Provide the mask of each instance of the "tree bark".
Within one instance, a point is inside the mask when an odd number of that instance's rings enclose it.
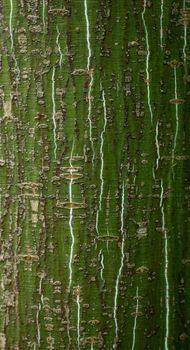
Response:
[[[119,349],[141,350],[146,349],[188,349],[190,328],[189,221],[190,179],[189,174],[190,126],[188,118],[190,103],[189,49],[188,45],[190,13],[189,1],[161,0],[157,1],[111,0],[50,0],[2,0],[0,7],[1,20],[0,103],[0,276],[0,348],[13,350],[38,349]]]

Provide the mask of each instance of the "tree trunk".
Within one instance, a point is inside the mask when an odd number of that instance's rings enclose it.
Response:
[[[190,13],[189,1],[174,2],[170,0],[149,1],[119,0],[40,0],[2,0],[0,7],[1,20],[0,111],[1,130],[0,155],[0,310],[0,348],[9,350],[44,349],[106,349],[138,350],[147,349],[189,349],[190,323],[190,273],[189,269],[190,253],[189,222],[190,178],[189,174],[190,126],[188,116],[190,104],[189,51],[188,45]]]

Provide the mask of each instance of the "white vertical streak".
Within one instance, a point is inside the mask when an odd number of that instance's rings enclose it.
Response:
[[[42,12],[43,22],[43,29],[45,33],[45,9],[46,5],[45,0],[43,0],[43,8]]]
[[[77,336],[78,350],[80,350],[80,302],[79,295],[77,295]]]
[[[99,224],[99,208],[96,213],[96,231],[99,236],[98,222]]]
[[[99,253],[98,260],[99,258],[101,266],[100,275],[101,279],[104,283],[103,273],[104,269],[104,256],[102,252],[102,248]]]
[[[103,276],[104,264],[104,256],[102,252],[101,259],[101,278],[103,282],[104,280]]]
[[[104,117],[104,122],[103,129],[101,133],[101,137],[100,154],[101,159],[100,176],[100,181],[101,183],[99,201],[99,207],[96,214],[96,230],[99,235],[98,227],[99,213],[101,212],[102,204],[102,200],[104,185],[103,170],[104,172],[104,154],[103,150],[104,144],[104,135],[106,130],[107,120],[107,115],[106,102],[104,90],[102,90],[103,107]]]
[[[146,11],[146,7],[147,3],[146,0],[144,0],[144,4],[142,14],[142,19],[144,27],[146,38],[146,46],[147,50],[146,63],[146,75],[147,91],[148,105],[151,118],[151,124],[153,120],[153,115],[152,110],[150,98],[150,85],[149,87],[150,81],[149,66],[150,50],[149,45],[149,41],[148,32],[145,19],[144,16]]]
[[[92,54],[91,54],[90,35],[89,22],[88,13],[87,0],[84,0],[85,17],[86,23],[86,37],[88,53],[87,62],[87,71],[90,75],[90,80],[88,92],[88,113],[89,131],[89,136],[91,144],[93,154],[93,158],[92,160],[94,163],[94,148],[92,134],[92,122],[91,118],[92,108],[92,97],[91,97],[93,82],[93,72],[94,71],[90,70],[91,58]]]
[[[72,263],[73,257],[74,241],[75,241],[74,237],[72,224],[73,218],[73,210],[71,207],[70,212],[69,225],[70,229],[70,233],[72,241],[70,250],[69,267],[70,272],[69,279],[69,291],[71,286],[72,280]]]
[[[163,197],[164,191],[163,184],[163,180],[161,180],[161,189],[160,202],[160,207],[162,207],[163,203]]]
[[[13,2],[14,1],[10,0],[10,8],[9,23],[9,28],[11,43],[11,51],[13,51],[14,44],[13,39],[12,23],[13,9]]]
[[[55,67],[53,67],[52,74],[52,104],[53,108],[52,113],[53,125],[54,127],[53,131],[54,141],[54,154],[56,160],[56,152],[57,148],[56,137],[56,128],[55,111]]]
[[[175,114],[176,118],[176,128],[174,140],[173,153],[174,154],[176,146],[177,139],[178,133],[178,107],[177,98],[178,100],[177,91],[177,76],[176,67],[174,67],[174,76],[175,92],[175,98],[176,102],[175,106],[176,112]]]
[[[165,279],[165,285],[166,285],[165,290],[165,294],[166,314],[166,318],[165,323],[166,321],[165,343],[165,350],[168,350],[168,346],[169,328],[169,316],[170,312],[169,303],[169,289],[168,270],[168,242],[166,230],[165,225],[165,215],[163,201],[163,195],[164,191],[163,184],[163,178],[161,181],[161,190],[160,201],[160,205],[162,216],[162,230],[164,233],[164,240],[165,244],[164,245],[165,265],[164,273]]]
[[[88,52],[87,65],[87,69],[89,72],[90,67],[91,53],[90,38],[89,24],[88,11],[87,4],[87,0],[84,0],[85,15],[86,23],[86,37]]]
[[[40,330],[39,315],[41,308],[41,304],[39,303],[36,315],[37,332],[37,339],[38,345],[40,348],[41,335]]]
[[[70,251],[69,266],[70,275],[69,276],[69,291],[71,286],[72,280],[72,269],[73,251],[74,247],[75,239],[73,231],[73,216],[72,199],[72,188],[73,182],[72,175],[71,178],[69,185],[69,201],[71,205],[70,211],[69,224],[71,239],[72,239]],[[69,160],[71,171],[70,169],[70,173],[72,174],[72,161],[74,145],[74,141],[73,143],[70,158],[70,162]]]
[[[60,69],[62,65],[62,61],[63,55],[61,49],[59,40],[60,36],[60,34],[59,29],[57,24],[56,28],[57,32],[56,42],[58,49],[59,54],[60,56],[59,63]]]
[[[124,261],[124,256],[125,258],[124,251],[125,240],[124,229],[124,184],[123,182],[122,190],[122,194],[121,213],[121,227],[120,229],[122,237],[121,252],[121,260],[119,269],[116,281],[115,289],[114,306],[114,313],[115,331],[115,339],[118,339],[118,325],[117,314],[117,310],[118,294],[119,282],[121,275],[123,267]]]
[[[12,26],[13,12],[13,0],[10,0],[10,5],[9,22],[9,29],[11,44],[11,50],[12,56],[14,61],[17,74],[17,81],[19,80],[20,76],[20,72],[17,61],[15,56],[14,49],[14,45],[13,30]]]
[[[107,120],[107,114],[106,103],[104,89],[102,93],[103,101],[104,119],[104,124],[103,129],[101,133],[101,143],[100,147],[101,165],[100,174],[101,188],[99,202],[99,209],[101,212],[102,199],[104,183],[103,173],[104,169],[104,154],[103,150],[104,144],[104,135],[106,130]]]
[[[156,169],[158,169],[159,162],[160,158],[160,151],[158,138],[158,134],[159,130],[158,131],[159,123],[160,122],[157,122],[156,129],[156,135],[155,139],[156,143],[157,154],[156,165]]]
[[[40,300],[41,300],[38,305],[38,307],[36,315],[37,332],[37,337],[38,347],[40,347],[41,338],[40,327],[39,316],[41,309],[41,302],[43,306],[43,298],[42,287],[42,283],[44,276],[44,274],[41,275],[43,276],[40,276],[39,286],[38,291],[40,296]]]
[[[93,155],[92,161],[94,162],[94,147],[92,135],[92,122],[91,118],[92,112],[92,98],[91,93],[92,95],[93,78],[93,72],[91,69],[90,74],[90,80],[88,92],[88,114],[89,130],[89,136],[91,144]]]
[[[164,0],[161,0],[161,8],[160,23],[160,44],[162,50],[163,48],[163,10]]]
[[[136,333],[137,319],[138,315],[139,301],[138,291],[138,287],[137,286],[136,293],[136,297],[137,301],[136,302],[136,307],[135,316],[133,330],[133,338],[132,349],[130,350],[134,350],[135,349],[136,337]]]
[[[39,290],[39,292],[41,300],[42,306],[44,302],[44,300],[42,290],[42,281],[44,277],[43,275],[41,278],[40,276]]]

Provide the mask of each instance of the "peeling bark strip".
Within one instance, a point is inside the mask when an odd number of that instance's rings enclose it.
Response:
[[[0,5],[1,30],[0,43],[0,299],[0,349],[5,350],[62,350],[98,350],[189,349],[190,337],[190,204],[190,125],[189,121],[190,99],[189,45],[190,25],[190,2],[186,0],[135,1],[131,0],[106,1],[92,0],[40,0],[1,0]]]

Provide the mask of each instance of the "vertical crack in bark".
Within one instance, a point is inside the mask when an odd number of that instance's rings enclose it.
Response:
[[[125,191],[124,182],[122,188],[122,193],[121,212],[121,227],[120,229],[122,237],[121,250],[121,258],[119,270],[117,276],[115,287],[114,306],[114,313],[115,331],[115,344],[117,343],[118,339],[118,335],[119,329],[117,315],[118,302],[119,284],[123,268],[125,255],[124,250],[125,242],[124,223],[124,215]]]
[[[147,5],[147,0],[144,0],[143,10],[141,16],[142,14],[142,19],[145,32],[146,42],[146,48],[147,52],[146,59],[146,77],[147,93],[147,97],[149,110],[151,119],[151,124],[153,121],[153,115],[151,103],[150,92],[150,83],[151,83],[150,79],[149,66],[150,54],[149,41],[149,37],[146,23],[145,18],[146,9]]]
[[[139,287],[137,287],[136,290],[136,307],[134,320],[133,333],[133,337],[132,346],[131,350],[135,350],[136,338],[136,337],[137,321],[139,309]]]
[[[169,292],[170,291],[168,275],[168,242],[167,233],[165,225],[165,215],[163,199],[164,191],[163,182],[163,178],[161,181],[161,188],[160,201],[160,205],[162,217],[162,231],[164,234],[164,252],[165,266],[164,270],[165,282],[165,305],[166,309],[165,328],[165,350],[168,350],[169,327],[170,305],[170,301]]]
[[[164,11],[164,0],[159,0],[161,1],[160,10],[161,8],[160,21],[160,46],[163,51],[163,27]]]

